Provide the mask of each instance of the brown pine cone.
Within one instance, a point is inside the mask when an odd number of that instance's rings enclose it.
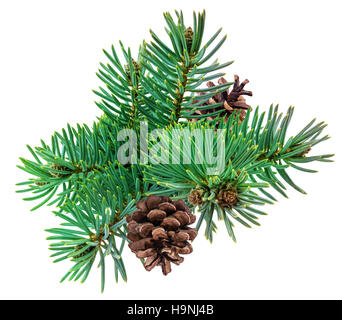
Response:
[[[189,240],[194,240],[197,235],[197,230],[187,226],[195,222],[196,218],[190,211],[183,200],[171,201],[171,199],[165,196],[150,195],[146,200],[139,200],[136,205],[138,209],[130,216],[126,217],[128,232],[127,237],[130,241],[129,246],[132,252],[136,254],[137,258],[146,258],[144,266],[147,271],[152,270],[157,265],[161,266],[163,274],[166,275],[171,272],[171,262],[178,265],[185,260],[178,254],[190,254],[193,250]]]
[[[199,189],[192,189],[188,197],[188,202],[193,205],[195,206],[199,206],[203,204],[203,199],[202,199],[204,192],[203,190]]]
[[[208,114],[219,110],[223,110],[220,114],[213,116],[208,117],[209,120],[213,120],[217,117],[221,117],[225,115],[225,121],[227,121],[228,117],[232,114],[240,110],[239,122],[241,123],[246,115],[246,111],[251,107],[246,104],[246,99],[242,96],[245,95],[252,96],[252,92],[244,90],[244,86],[249,82],[246,78],[240,85],[239,76],[235,74],[233,88],[230,93],[228,88],[226,91],[219,93],[215,95],[203,104],[202,106],[209,105],[213,105],[221,102],[221,106],[209,109],[203,110],[196,110],[195,113],[201,115]],[[222,84],[227,83],[227,80],[222,77],[218,80],[218,84]],[[213,87],[216,85],[210,81],[206,83],[208,87]],[[200,94],[203,95],[208,93],[206,91]],[[199,119],[192,119],[192,121],[196,121]]]
[[[220,190],[216,197],[220,206],[223,207],[227,207],[231,208],[237,204],[238,200],[238,193],[236,190],[229,188],[227,189]]]

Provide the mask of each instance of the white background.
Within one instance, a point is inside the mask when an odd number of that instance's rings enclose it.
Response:
[[[0,195],[1,199],[0,268],[0,298],[38,298],[153,299],[315,299],[342,298],[342,280],[341,141],[342,137],[341,108],[341,1],[199,1],[28,1],[11,0],[0,3],[0,46],[1,164]],[[26,175],[15,167],[19,156],[29,157],[24,144],[37,145],[40,138],[48,140],[50,135],[69,123],[91,123],[100,112],[93,102],[96,98],[92,92],[100,83],[95,74],[99,61],[106,61],[101,50],[121,40],[135,51],[142,39],[150,40],[148,29],[152,28],[158,34],[163,34],[163,10],[183,9],[188,24],[192,23],[192,10],[200,10],[204,8],[207,12],[206,37],[211,36],[220,26],[229,37],[218,56],[220,61],[235,60],[234,64],[226,69],[228,79],[232,80],[235,73],[250,80],[248,87],[255,94],[249,101],[253,106],[260,105],[264,110],[272,103],[279,103],[284,112],[289,105],[296,105],[291,131],[295,133],[314,117],[329,123],[326,131],[333,138],[315,148],[312,153],[336,153],[335,163],[318,163],[313,166],[321,172],[314,174],[296,172],[295,179],[309,194],[305,196],[289,189],[290,199],[279,199],[277,204],[266,208],[270,215],[261,219],[262,226],[249,229],[238,226],[236,232],[238,240],[237,245],[229,239],[223,223],[219,223],[219,230],[212,245],[204,239],[203,229],[194,244],[194,253],[185,257],[185,262],[165,278],[158,269],[147,273],[132,253],[125,249],[125,260],[128,273],[128,283],[115,284],[111,263],[107,268],[106,292],[100,295],[100,272],[95,267],[85,285],[69,281],[59,285],[59,280],[70,266],[68,262],[52,263],[44,229],[57,226],[58,221],[46,207],[31,214],[32,203],[21,201],[21,195],[15,193],[15,183],[26,179]]]

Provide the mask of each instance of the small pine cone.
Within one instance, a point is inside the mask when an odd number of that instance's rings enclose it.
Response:
[[[43,182],[38,181],[34,183],[36,184],[34,185],[41,186],[48,184],[48,182],[45,182],[41,181]]]
[[[227,207],[231,208],[237,204],[238,200],[238,193],[237,191],[230,188],[226,189],[220,190],[216,197],[221,207]]]
[[[222,109],[222,112],[215,116],[209,116],[207,120],[213,120],[217,117],[221,117],[225,115],[225,120],[226,122],[229,116],[240,111],[239,120],[240,124],[243,121],[246,115],[246,112],[250,107],[243,96],[244,95],[252,96],[252,92],[244,90],[245,85],[250,82],[246,79],[240,85],[239,76],[235,74],[233,88],[230,93],[228,88],[226,91],[216,94],[202,105],[200,106],[211,105],[221,103],[221,106],[209,109],[203,110],[196,110],[194,114],[202,115],[211,113]],[[218,81],[219,85],[227,83],[227,80],[222,77]],[[206,83],[208,87],[213,87],[216,85],[210,81]],[[201,95],[207,94],[207,92],[203,92]],[[192,119],[192,121],[197,121],[197,119]]]
[[[140,72],[140,67],[139,63],[132,58],[132,63],[134,70],[135,71],[138,76]],[[128,63],[124,66],[125,68],[125,72],[129,79],[130,79],[130,64]]]
[[[185,38],[188,51],[189,53],[191,50],[193,38],[193,31],[191,27],[189,27],[185,30],[184,35]]]
[[[60,171],[62,172],[61,173],[50,171],[50,175],[56,178],[64,177],[63,176],[67,174],[61,171],[72,171],[70,169],[70,168],[53,163],[50,167],[50,168],[54,170]]]
[[[199,189],[192,189],[188,197],[188,202],[192,204],[194,207],[199,206],[203,204],[203,199],[202,199],[204,192],[203,190]]]
[[[161,266],[163,274],[166,275],[171,272],[171,262],[178,265],[185,260],[179,254],[188,254],[192,252],[192,247],[189,241],[194,240],[197,235],[197,230],[188,226],[195,222],[196,218],[190,211],[183,200],[171,201],[171,199],[165,196],[160,196],[152,195],[143,200],[138,201],[136,205],[137,209],[132,215],[126,218],[128,232],[126,237],[130,240],[129,247],[136,255],[138,259],[145,258],[144,266],[147,271],[151,270],[156,266]]]

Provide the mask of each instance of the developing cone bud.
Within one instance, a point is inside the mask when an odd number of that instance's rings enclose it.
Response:
[[[137,62],[133,59],[132,58],[132,63],[134,70],[137,75],[139,75],[140,71],[140,66],[138,62]],[[129,79],[131,76],[130,69],[130,65],[128,62],[125,66],[125,70],[126,74],[128,77]]]
[[[51,165],[50,168],[57,171],[61,171],[61,172],[61,173],[56,172],[54,171],[50,171],[51,176],[56,177],[54,178],[59,178],[67,174],[63,173],[62,172],[63,171],[72,171],[68,168],[60,165],[54,163],[54,164]]]
[[[193,38],[193,31],[191,27],[189,27],[185,30],[184,34],[185,38],[188,51],[189,53],[191,50]]]
[[[188,202],[192,204],[194,207],[199,206],[203,204],[203,201],[202,196],[203,198],[204,191],[200,189],[192,189],[189,196],[188,197]]]
[[[216,198],[218,201],[221,207],[227,207],[231,208],[237,204],[238,200],[238,192],[235,190],[231,188],[227,188],[229,189],[223,189],[219,191]]]

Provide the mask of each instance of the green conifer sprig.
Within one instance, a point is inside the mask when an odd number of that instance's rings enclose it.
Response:
[[[201,213],[197,226],[198,229],[204,219],[207,224],[205,234],[208,239],[212,240],[213,233],[217,228],[212,219],[215,211],[219,220],[224,219],[229,235],[236,240],[233,230],[233,224],[229,217],[233,218],[249,228],[248,222],[258,225],[256,216],[252,214],[266,214],[253,206],[272,202],[257,195],[251,188],[257,188],[273,201],[277,200],[265,188],[271,187],[287,198],[285,183],[302,193],[306,193],[290,177],[286,169],[291,167],[298,170],[309,172],[316,171],[301,167],[294,163],[320,161],[329,162],[333,154],[328,154],[307,157],[305,153],[319,143],[328,139],[328,135],[319,137],[326,126],[321,122],[314,126],[314,119],[296,135],[286,139],[286,134],[295,108],[290,107],[285,116],[278,114],[278,107],[271,106],[267,114],[264,112],[259,115],[259,108],[255,109],[253,117],[249,110],[244,121],[239,125],[239,117],[230,117],[226,123],[221,120],[217,129],[208,122],[182,123],[174,126],[161,137],[158,143],[161,157],[147,167],[145,174],[145,180],[164,188],[156,191],[152,194],[172,194],[181,199],[189,201],[189,197],[194,190],[201,190],[201,201],[197,204]],[[220,139],[225,139],[224,157],[228,162],[223,165],[223,171],[216,174],[210,169],[214,166],[206,160],[205,147],[210,144],[210,140],[203,139],[198,142],[197,138],[205,136],[204,131],[210,127],[213,134],[213,154],[219,155],[217,147]],[[220,203],[220,192],[227,189],[227,185],[237,192],[238,203],[230,206]],[[175,165],[168,149],[172,149],[172,156],[180,152],[179,139],[174,136],[174,129],[179,130],[180,145],[184,154],[192,154],[192,161],[188,164],[183,161]],[[200,163],[196,163],[197,157],[204,160]],[[181,138],[190,136],[190,141]],[[155,148],[152,141],[149,149]]]
[[[224,73],[211,74],[229,65],[234,61],[221,64],[215,61],[208,66],[202,67],[219,49],[227,38],[224,36],[212,50],[207,54],[207,49],[216,39],[220,33],[221,29],[216,32],[203,46],[202,41],[204,32],[205,16],[205,11],[202,13],[194,14],[192,32],[189,36],[189,28],[185,26],[182,12],[176,12],[178,20],[176,22],[169,13],[165,13],[164,16],[167,26],[165,29],[170,41],[171,46],[165,44],[151,29],[150,32],[153,40],[149,44],[145,41],[140,55],[143,57],[142,64],[148,72],[145,77],[141,77],[141,84],[147,94],[142,98],[145,103],[142,107],[142,112],[150,119],[162,126],[176,123],[183,118],[188,119],[201,117],[199,115],[193,116],[194,112],[198,107],[215,94],[226,90],[232,83],[223,84],[210,88],[206,88],[208,95],[197,95],[204,90],[199,88],[206,81],[212,80],[224,75]],[[153,106],[158,106],[156,114]],[[205,115],[207,116],[215,115],[214,113]],[[188,45],[191,39],[191,46]]]
[[[53,214],[60,220],[60,227],[46,230],[52,235],[48,237],[55,262],[69,260],[73,265],[62,279],[85,281],[95,262],[101,269],[101,288],[103,292],[105,281],[106,257],[110,255],[114,262],[114,271],[116,282],[120,275],[126,282],[127,276],[122,254],[127,240],[126,217],[136,210],[135,203],[151,194],[162,195],[185,200],[194,213],[198,208],[197,229],[205,224],[205,235],[211,242],[217,229],[216,220],[223,220],[229,236],[235,241],[234,225],[235,221],[247,227],[259,225],[258,217],[267,214],[258,207],[276,202],[272,189],[286,197],[286,189],[288,185],[300,192],[305,193],[290,177],[288,169],[306,172],[317,172],[304,164],[317,161],[330,162],[332,154],[312,155],[312,149],[318,144],[328,139],[329,135],[322,135],[326,124],[313,120],[295,135],[288,137],[288,129],[294,110],[291,106],[285,114],[279,113],[278,106],[271,106],[267,112],[261,112],[259,106],[253,111],[249,110],[244,120],[240,123],[238,114],[232,114],[228,119],[215,117],[222,113],[222,108],[207,114],[195,114],[196,110],[214,109],[222,104],[205,104],[213,96],[226,90],[232,83],[203,88],[204,82],[224,76],[222,70],[233,62],[220,63],[213,58],[227,37],[219,38],[221,28],[204,43],[205,12],[194,14],[192,27],[185,24],[182,12],[176,11],[174,19],[169,12],[164,14],[167,37],[166,43],[150,29],[151,42],[143,41],[136,58],[119,41],[120,53],[112,46],[110,52],[104,51],[109,63],[101,63],[97,74],[103,85],[93,92],[101,99],[95,103],[104,112],[90,128],[86,125],[68,126],[60,132],[53,134],[49,144],[42,141],[40,146],[34,148],[27,146],[32,159],[20,158],[22,164],[17,166],[28,174],[30,178],[18,184],[20,193],[31,193],[23,200],[38,201],[32,211],[46,204],[57,207]],[[118,161],[119,150],[126,142],[118,140],[118,134],[123,129],[132,129],[137,138],[137,144],[134,150],[150,158],[150,162],[122,163]],[[160,133],[152,130],[152,139],[147,142],[148,149],[141,151],[140,121],[147,121],[150,129],[166,129]],[[218,158],[217,163],[208,154]],[[221,151],[225,157],[218,157]]]
[[[67,273],[62,277],[61,282],[67,279],[76,281],[82,277],[81,282],[86,280],[98,254],[101,268],[101,290],[104,291],[105,279],[105,258],[109,255],[114,261],[114,269],[117,282],[119,273],[125,282],[127,277],[123,260],[121,255],[126,241],[124,222],[124,217],[131,214],[135,210],[134,205],[135,201],[132,200],[120,211],[120,202],[110,194],[99,199],[93,199],[94,194],[85,192],[86,199],[82,199],[77,205],[69,199],[63,206],[63,213],[59,212],[54,212],[58,217],[65,221],[60,228],[47,229],[46,231],[55,235],[46,238],[54,241],[50,246],[50,250],[58,251],[50,256],[56,258],[53,262],[59,262],[68,259],[74,263]]]
[[[105,273],[106,257],[110,256],[114,261],[114,271],[117,282],[119,274],[127,282],[127,276],[122,255],[125,244],[127,240],[126,216],[131,214],[135,209],[134,204],[142,198],[147,192],[152,190],[148,184],[141,183],[139,176],[139,166],[134,165],[127,168],[118,163],[114,165],[105,167],[102,176],[93,176],[80,183],[79,189],[75,191],[76,196],[74,201],[67,199],[61,207],[60,211],[53,213],[63,221],[61,227],[45,230],[53,235],[46,239],[55,241],[50,246],[50,250],[58,251],[50,256],[55,258],[54,263],[69,259],[74,264],[63,277],[61,282],[67,279],[76,281],[80,278],[83,283],[87,278],[97,256],[99,257],[101,269],[101,290],[103,291],[105,283]]]
[[[103,51],[110,62],[106,64],[100,63],[101,68],[98,72],[97,75],[101,81],[105,84],[105,88],[99,87],[99,90],[93,90],[95,94],[101,98],[101,102],[95,102],[98,107],[102,110],[111,121],[124,126],[132,127],[138,124],[138,120],[141,119],[140,106],[141,104],[139,92],[140,88],[140,78],[144,76],[145,70],[143,66],[139,63],[141,59],[140,54],[137,63],[132,57],[130,48],[125,49],[121,41],[120,42],[120,48],[125,60],[124,65],[121,61],[113,45],[112,45],[110,53],[103,49]]]
[[[50,146],[41,139],[41,146],[34,148],[27,146],[33,158],[32,160],[20,158],[23,166],[18,165],[18,167],[34,177],[17,184],[26,188],[16,192],[24,193],[31,192],[32,196],[23,199],[29,201],[44,199],[31,210],[35,210],[47,203],[49,206],[55,204],[60,207],[67,198],[74,200],[76,195],[75,190],[79,189],[80,183],[86,179],[93,176],[97,176],[101,178],[106,171],[106,167],[117,162],[117,152],[119,145],[116,139],[117,133],[120,128],[114,123],[109,126],[101,121],[97,123],[94,123],[92,129],[85,125],[74,128],[69,125],[60,133],[56,132],[51,138]]]

